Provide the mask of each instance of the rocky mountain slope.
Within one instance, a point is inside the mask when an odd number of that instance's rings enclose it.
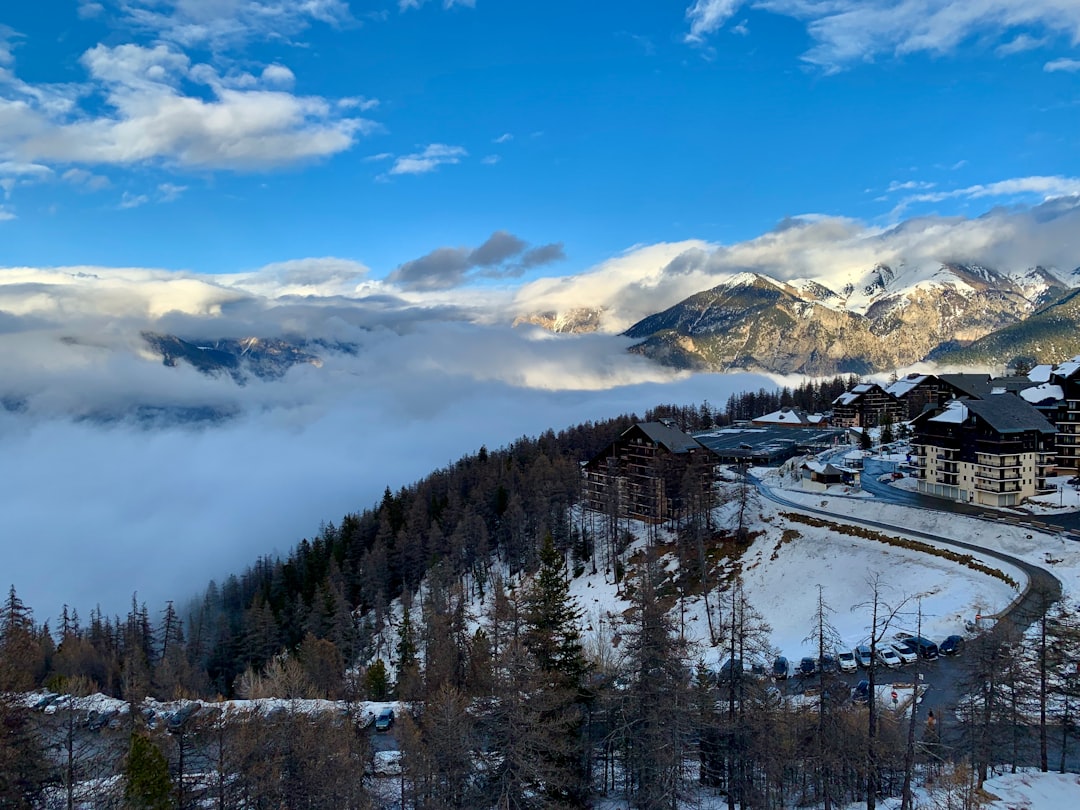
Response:
[[[264,339],[253,337],[238,339],[221,339],[206,343],[193,343],[173,335],[144,332],[142,337],[151,350],[162,357],[163,364],[172,367],[182,361],[211,376],[226,374],[239,384],[243,384],[252,376],[265,380],[280,379],[294,366],[305,362],[320,368],[322,361],[316,354],[311,353],[306,340]]]
[[[878,265],[860,277],[797,279],[785,283],[757,273],[742,273],[635,324],[623,334],[640,341],[630,350],[669,365],[692,369],[722,370],[736,368],[812,374],[865,373],[900,368],[928,358],[954,359],[957,351],[1005,330],[1021,328],[1034,314],[1054,310],[1055,317],[1040,317],[1038,331],[1050,362],[1075,350],[1058,351],[1080,327],[1075,310],[1052,305],[1080,284],[1080,271],[1066,273],[1038,266],[1012,275],[972,263],[914,267]],[[999,351],[976,353],[991,362],[1005,362],[1004,341]]]

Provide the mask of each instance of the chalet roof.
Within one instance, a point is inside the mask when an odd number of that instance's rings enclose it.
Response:
[[[1041,384],[1029,387],[1019,392],[1020,396],[1029,403],[1036,405],[1064,399],[1064,392],[1061,386],[1045,382]]]
[[[1080,355],[1055,367],[1053,372],[1056,376],[1068,379],[1075,377],[1080,370]]]
[[[886,392],[897,398],[902,398],[932,376],[931,375],[912,373],[903,378],[897,380],[885,388]]]
[[[969,373],[938,374],[939,379],[972,398],[982,398],[991,394],[990,375]]]
[[[803,410],[796,408],[781,408],[780,410],[754,418],[752,421],[757,424],[803,425],[803,426],[820,424],[823,419],[821,414],[806,414]]]
[[[1005,394],[997,394],[982,400],[967,400],[962,403],[974,414],[984,421],[997,432],[1002,434],[1019,433],[1035,430],[1041,433],[1050,434],[1057,432],[1056,428],[1036,409],[1022,398]]]
[[[1038,383],[1048,382],[1054,367],[1050,364],[1041,364],[1032,368],[1028,375],[1028,379],[1033,382]]]
[[[850,390],[841,394],[834,400],[832,404],[849,405],[856,402],[868,393],[875,389],[883,390],[875,383],[860,383],[851,388]]]
[[[962,424],[968,417],[969,413],[965,403],[970,400],[953,400],[945,404],[945,408],[940,412],[928,418],[927,421],[946,423],[951,423]]]
[[[623,436],[639,428],[650,440],[664,447],[671,452],[679,454],[699,449],[703,446],[691,436],[678,429],[659,422],[645,422],[636,424],[624,432]]]

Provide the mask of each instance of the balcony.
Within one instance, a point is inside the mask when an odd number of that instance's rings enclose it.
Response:
[[[1021,460],[1019,456],[1015,455],[996,455],[983,452],[978,452],[976,458],[976,463],[983,466],[987,466],[997,468],[1019,468],[1021,465]]]
[[[987,482],[976,479],[975,486],[977,490],[994,493],[1020,493],[1020,483],[1000,482]]]
[[[938,469],[939,473],[958,473],[958,462],[954,461],[938,461]]]
[[[976,441],[977,452],[995,455],[1016,455],[1024,450],[1023,441],[1019,439],[1006,439],[988,438],[977,438]]]
[[[937,476],[938,482],[944,485],[955,486],[959,485],[959,476],[955,473],[944,473]]]
[[[984,470],[980,470],[975,472],[975,478],[979,480],[992,481],[1017,481],[1021,480],[1019,472],[1007,471],[1009,472],[988,472]]]

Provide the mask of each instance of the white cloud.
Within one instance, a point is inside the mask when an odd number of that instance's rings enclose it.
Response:
[[[1044,66],[1044,71],[1049,72],[1075,72],[1080,71],[1080,60],[1065,58],[1061,58],[1047,62]]]
[[[338,106],[343,109],[356,109],[363,112],[375,109],[380,105],[380,99],[368,98],[360,96],[348,97],[342,98],[337,101]]]
[[[403,12],[412,9],[419,9],[429,1],[427,0],[398,0],[398,4],[399,10]],[[475,0],[443,0],[442,5],[444,9],[450,9],[456,7],[475,8]]]
[[[925,181],[918,181],[913,180],[901,182],[897,180],[890,183],[887,189],[890,193],[903,190],[921,190],[933,188],[936,183]]]
[[[481,159],[481,164],[486,165],[495,165],[501,161],[501,157],[495,154],[491,154],[486,156]]]
[[[149,196],[142,194],[134,194],[124,190],[119,205],[119,209],[130,209],[140,207],[149,202]]]
[[[92,19],[100,16],[104,11],[104,6],[100,3],[87,0],[79,0],[77,14],[80,19]]]
[[[188,188],[187,186],[179,185],[171,183],[163,183],[158,185],[158,201],[165,203],[172,202],[179,198]]]
[[[1080,195],[1080,178],[1057,176],[1029,176],[1031,177],[1013,178],[986,184],[978,184],[956,189],[934,191],[915,195],[905,198],[901,204],[902,208],[914,203],[927,202],[938,202],[948,199],[980,199],[992,197],[1010,198],[1020,196],[1034,196],[1043,200]]]
[[[1013,39],[1000,45],[995,49],[995,53],[1000,56],[1006,56],[1037,49],[1046,46],[1050,41],[1046,38],[1035,38],[1025,33],[1021,33]]]
[[[264,83],[274,85],[285,87],[291,87],[295,81],[295,76],[289,68],[279,64],[271,64],[264,68],[262,72],[261,77]]]
[[[208,64],[192,64],[186,55],[160,42],[152,48],[129,44],[112,47],[98,45],[86,52],[81,59],[94,87],[104,95],[106,111],[70,113],[85,89],[56,92],[23,84],[18,87],[23,99],[5,106],[8,136],[0,147],[0,158],[47,163],[54,162],[96,165],[151,163],[224,170],[259,170],[332,155],[351,148],[357,137],[378,128],[371,120],[342,114],[336,103],[318,96],[299,96],[277,89],[239,89],[231,84],[244,83],[236,77],[224,78]],[[186,94],[181,87],[186,80],[207,85],[210,98]],[[281,66],[270,66],[268,78],[281,81],[289,71]]]
[[[695,0],[694,4],[687,9],[686,16],[690,23],[690,30],[686,38],[690,42],[701,42],[709,35],[718,30],[745,4],[745,0]]]
[[[0,205],[0,222],[13,220],[17,218],[13,211],[10,210],[10,208],[4,205]]]
[[[243,44],[251,40],[287,38],[304,30],[314,21],[334,26],[348,25],[352,20],[347,0],[118,0],[122,15],[129,24],[152,33],[158,38],[185,46],[207,45],[217,51]]]
[[[73,168],[66,171],[61,175],[61,179],[77,187],[86,191],[97,191],[106,188],[110,185],[110,180],[105,176],[93,174],[92,172],[78,168]]]
[[[815,43],[803,57],[809,63],[833,70],[882,55],[895,56],[921,52],[940,54],[951,52],[965,42],[987,37],[992,40],[1008,37],[999,47],[1005,54],[1038,47],[1055,37],[1064,36],[1075,44],[1080,42],[1080,5],[1070,0],[966,0],[960,3],[949,0],[751,0],[696,0],[685,12],[691,27],[685,39],[699,43],[721,28],[743,5],[804,21]]]
[[[494,139],[493,138],[493,143],[498,144],[504,144],[513,140],[513,134],[506,132]]]
[[[420,152],[398,157],[387,174],[394,175],[422,174],[432,172],[442,165],[451,165],[458,164],[462,158],[467,156],[468,152],[462,147],[435,143],[427,146]]]

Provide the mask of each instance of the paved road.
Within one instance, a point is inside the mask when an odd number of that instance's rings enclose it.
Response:
[[[762,495],[777,503],[797,510],[819,514],[841,523],[850,523],[900,533],[971,552],[1007,563],[1020,569],[1028,578],[1028,584],[1019,597],[1004,611],[999,620],[1008,619],[1021,632],[1045,612],[1047,608],[1061,597],[1062,589],[1060,580],[1047,570],[1018,558],[977,544],[939,536],[905,527],[867,518],[839,515],[820,508],[807,506],[783,497],[751,474],[750,478]],[[975,516],[981,515],[984,510],[976,510]],[[872,503],[867,503],[867,508],[872,508]],[[967,505],[955,504],[960,507]]]
[[[1057,531],[1080,531],[1080,512],[1069,512],[1041,515],[1018,515],[1014,513],[995,512],[987,507],[957,502],[896,488],[878,480],[883,475],[896,469],[896,463],[868,457],[864,461],[861,485],[863,490],[884,501],[901,505],[915,506],[924,509],[996,519],[1014,516],[1026,521],[1038,521]],[[1071,537],[1064,535],[1068,539],[1080,541],[1080,535]]]
[[[1023,632],[1042,615],[1062,594],[1061,581],[1047,570],[1010,555],[969,542],[946,538],[873,519],[834,514],[823,509],[807,506],[785,498],[753,476],[749,476],[763,496],[779,504],[801,511],[819,514],[839,523],[852,524],[900,533],[976,553],[981,557],[995,559],[1017,567],[1028,577],[1028,583],[1021,593],[998,618],[998,622],[1008,622],[1019,632]],[[940,723],[939,728],[943,741],[954,741],[956,729],[955,708],[960,700],[964,669],[962,659],[941,658],[932,662],[921,661],[894,671],[877,669],[877,680],[882,683],[898,680],[916,680],[918,671],[923,674],[927,688],[920,713],[925,718],[927,710],[933,710]],[[914,495],[918,498],[926,498],[917,494],[886,487],[899,495]],[[970,513],[958,508],[957,513],[967,513],[979,518],[984,510],[978,509]],[[860,499],[871,510],[873,503]],[[922,506],[917,500],[906,505]],[[847,680],[862,676],[847,676]],[[967,505],[955,504],[959,508]]]

